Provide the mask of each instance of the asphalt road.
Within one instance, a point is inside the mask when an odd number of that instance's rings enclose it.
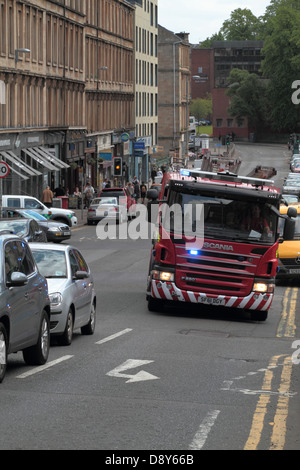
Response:
[[[103,450],[105,455],[122,456],[121,451],[128,451],[127,455],[140,455],[132,451],[148,450],[146,459],[150,459],[151,452],[174,453],[182,457],[182,464],[194,450],[299,449],[299,422],[300,400],[299,391],[300,367],[291,362],[291,354],[300,359],[300,342],[297,350],[293,348],[294,342],[300,338],[300,309],[297,304],[298,284],[277,286],[275,298],[266,323],[251,322],[247,315],[227,309],[202,307],[200,311],[194,308],[169,308],[161,313],[150,313],[147,308],[145,290],[151,242],[147,240],[98,240],[95,226],[86,225],[72,230],[72,243],[82,251],[93,272],[97,294],[97,323],[95,335],[90,337],[76,333],[70,347],[51,346],[49,363],[42,370],[25,366],[20,353],[10,356],[6,378],[0,388],[1,397],[0,418],[0,449],[38,449]],[[243,162],[241,173],[251,171],[253,163],[275,166],[278,170],[277,182],[281,181],[288,168],[288,156],[286,147],[246,145],[238,146]]]

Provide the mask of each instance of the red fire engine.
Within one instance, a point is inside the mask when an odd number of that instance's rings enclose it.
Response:
[[[250,311],[252,320],[266,320],[274,296],[275,278],[277,268],[278,230],[279,206],[281,198],[280,190],[274,186],[274,181],[250,177],[245,177],[226,172],[215,173],[184,169],[177,173],[165,173],[163,179],[159,203],[159,214],[156,233],[151,252],[147,289],[148,308],[151,312],[161,309],[165,301],[170,301],[229,307]],[[289,211],[285,219],[285,228],[284,239],[292,239],[294,230],[293,211]]]

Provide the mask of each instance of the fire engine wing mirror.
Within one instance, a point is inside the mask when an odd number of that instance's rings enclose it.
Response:
[[[283,235],[283,240],[293,240],[294,238],[296,220],[295,219],[297,216],[297,212],[296,208],[292,207],[289,207],[287,211],[287,215],[283,216],[284,220],[285,218],[285,223]]]
[[[283,240],[292,240],[294,239],[295,227],[295,220],[288,217],[285,218],[285,223],[283,235]]]
[[[280,214],[280,212],[275,207],[270,205],[269,208],[279,217],[284,219],[285,221],[283,234],[282,239],[285,240],[293,240],[294,238],[296,220],[295,219],[297,216],[297,209],[293,207],[289,207],[286,215]]]
[[[289,207],[287,213],[288,217],[292,218],[296,218],[297,216],[297,209],[294,207]]]

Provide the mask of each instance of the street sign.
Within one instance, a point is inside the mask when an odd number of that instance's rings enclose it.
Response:
[[[122,143],[123,142],[127,142],[129,139],[129,134],[127,133],[123,133],[121,136]]]
[[[144,150],[145,148],[145,143],[143,142],[135,142],[134,145],[134,150]]]
[[[9,173],[9,167],[6,162],[0,161],[0,178],[2,178],[6,177]]]

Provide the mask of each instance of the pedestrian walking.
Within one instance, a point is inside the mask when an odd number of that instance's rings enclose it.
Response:
[[[42,202],[44,203],[46,207],[50,208],[52,205],[54,195],[49,186],[47,186],[45,190],[43,192],[42,198]]]
[[[140,185],[138,180],[136,176],[134,176],[133,180],[132,184],[133,183],[134,192],[133,196],[136,200],[137,203],[140,196]]]
[[[143,181],[142,184],[140,188],[141,203],[144,204],[146,196],[147,190],[147,188]]]
[[[87,208],[87,210],[90,206],[91,200],[93,199],[94,193],[94,188],[90,185],[92,184],[88,183],[87,184],[84,190],[84,208]]]

